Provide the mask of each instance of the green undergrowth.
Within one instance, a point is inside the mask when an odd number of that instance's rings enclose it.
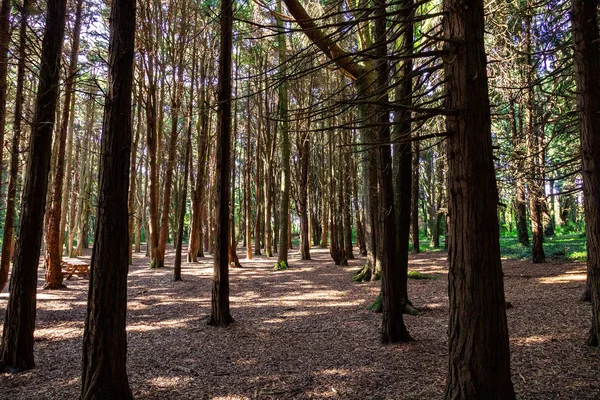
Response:
[[[418,271],[408,271],[408,279],[423,280],[435,280],[439,279],[435,275],[425,274]]]
[[[281,271],[289,269],[289,265],[284,261],[283,261],[276,263],[273,269],[276,271]]]
[[[586,240],[584,235],[578,234],[565,234],[544,239],[544,251],[547,259],[552,259],[572,261],[585,261],[587,257],[586,250]],[[502,258],[517,260],[531,260],[531,247],[520,244],[515,236],[500,237],[500,249]]]

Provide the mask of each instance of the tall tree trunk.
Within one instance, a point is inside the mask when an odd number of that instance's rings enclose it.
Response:
[[[82,379],[81,400],[110,399],[133,399],[128,380],[126,369],[127,340],[126,334],[127,283],[129,249],[128,212],[129,167],[132,141],[132,88],[134,69],[134,50],[136,19],[136,0],[114,0],[111,6],[110,25],[108,90],[105,105],[101,143],[101,157],[98,190],[97,222],[93,249],[88,297],[88,305],[83,337]]]
[[[524,179],[522,175],[524,168],[524,162],[526,155],[526,150],[523,149],[524,143],[522,131],[518,128],[516,110],[517,105],[515,101],[511,105],[510,114],[511,126],[513,133],[513,144],[515,151],[515,155],[516,161],[515,165],[516,173],[515,185],[516,195],[515,202],[516,222],[518,238],[519,242],[524,246],[529,246],[529,237],[527,225],[526,200],[526,192]]]
[[[383,314],[381,332],[381,343],[403,342],[412,340],[403,321],[403,303],[405,298],[402,285],[402,266],[397,264],[398,255],[396,232],[396,216],[394,210],[394,200],[391,145],[381,145],[377,150],[377,171],[379,187],[378,195],[379,203],[379,221],[380,237],[378,241],[377,258],[381,261],[382,273],[382,294]],[[374,0],[374,8],[375,26],[374,33],[377,61],[375,86],[377,97],[382,102],[377,111],[378,132],[377,137],[380,143],[390,143],[388,92],[389,88],[388,80],[389,70],[387,59],[386,20],[386,0]]]
[[[233,0],[221,0],[220,32],[221,36],[219,70],[218,111],[218,135],[216,153],[216,202],[215,206],[216,215],[214,263],[211,309],[211,315],[207,324],[218,326],[227,326],[233,322],[229,305],[229,262],[228,258],[229,238],[229,190],[230,174],[231,122],[232,41],[233,11]]]
[[[453,62],[444,64],[447,80],[448,107],[456,113],[446,117],[446,128],[450,134],[447,139],[449,210],[450,221],[449,232],[449,366],[444,399],[496,400],[516,399],[511,379],[508,334],[504,296],[503,276],[500,255],[497,211],[498,195],[495,178],[492,152],[490,111],[484,43],[484,9],[482,0],[472,1],[467,8],[460,0],[443,0],[445,14],[443,25],[447,50]]]
[[[159,251],[155,258],[160,266],[164,266],[164,260],[166,249],[166,245],[168,238],[169,217],[171,202],[174,166],[178,133],[178,120],[181,101],[183,78],[183,66],[182,61],[183,53],[181,53],[176,70],[178,72],[173,71],[173,90],[171,102],[171,129],[169,141],[169,145],[168,158],[166,168],[165,183],[163,195],[163,204],[158,247]]]
[[[27,28],[28,12],[30,5],[30,0],[24,0],[21,11],[21,17],[19,31],[19,58],[17,70],[17,84],[15,96],[15,107],[13,125],[13,135],[11,143],[11,148],[8,186],[2,246],[0,262],[0,291],[2,291],[7,284],[10,265],[13,249],[15,206],[18,176],[19,156],[19,144],[21,139],[23,106],[24,102],[24,91],[25,67],[27,52]]]
[[[62,193],[64,176],[64,164],[66,141],[70,117],[71,103],[75,89],[80,37],[82,13],[82,0],[78,0],[77,5],[70,56],[69,66],[65,84],[65,98],[63,106],[60,130],[58,137],[58,152],[56,158],[56,166],[50,205],[47,232],[45,265],[46,269],[44,289],[59,289],[64,288],[61,264],[62,246],[62,234],[60,230]]]
[[[8,88],[7,82],[8,70],[8,52],[11,39],[11,28],[10,24],[11,6],[11,0],[2,0],[0,3],[0,181],[3,174],[3,160],[4,146],[5,128],[7,109],[6,105]]]
[[[176,248],[176,254],[174,268],[174,281],[181,281],[181,266],[183,235],[184,224],[186,211],[187,197],[187,186],[190,160],[191,138],[191,121],[188,130],[188,136],[186,146],[184,174],[183,192],[181,202],[181,206],[178,223],[178,230]],[[189,101],[193,98],[192,94]],[[190,112],[190,120],[192,116]],[[192,88],[191,92],[193,92]]]
[[[600,166],[600,36],[597,15],[597,2],[593,0],[572,0],[572,22],[575,68],[581,149],[584,204],[586,223],[587,253],[588,257],[587,266],[592,296],[592,322],[588,340],[588,344],[596,347],[600,345],[600,215],[598,211],[600,207],[600,174],[597,170]]]
[[[74,173],[71,180],[73,165],[73,152],[75,108],[76,96],[74,92],[73,96],[75,97],[71,103],[70,118],[67,136],[68,136],[65,174],[68,178],[63,180],[63,189],[62,193],[63,197],[61,201],[61,212],[60,227],[59,229],[61,242],[67,240],[65,244],[65,254],[70,255],[72,246],[72,241],[69,245],[68,239],[70,231],[66,235],[65,233],[67,221],[67,217],[69,217],[69,223],[71,220],[70,216],[72,212],[71,206],[75,207],[77,192],[71,188],[71,182],[73,179],[73,184],[78,183],[78,174]],[[62,248],[62,244],[58,246]],[[77,152],[76,159],[79,153]]]
[[[252,251],[252,234],[251,211],[251,178],[250,180],[251,172],[251,164],[250,160],[251,142],[250,103],[250,82],[248,79],[248,90],[246,110],[247,116],[247,133],[246,140],[245,163],[245,179],[244,190],[245,198],[244,196],[245,206],[245,224],[246,246],[246,253],[247,259],[252,259],[253,254]]]
[[[310,260],[309,218],[308,211],[308,174],[310,155],[310,138],[307,133],[303,133],[301,138],[299,151],[300,155],[300,175],[298,185],[299,189],[298,200],[298,211],[300,218],[300,234],[301,232],[300,244],[301,260]]]
[[[23,192],[19,232],[15,248],[14,262],[10,287],[10,295],[5,315],[0,356],[0,371],[18,372],[35,367],[33,349],[36,309],[36,286],[44,217],[53,131],[57,105],[60,61],[65,26],[66,0],[48,0],[46,24],[42,44],[37,94],[31,131],[30,150]]]
[[[530,180],[529,181],[529,192],[532,240],[532,259],[533,263],[541,263],[545,262],[545,255],[543,245],[544,230],[543,227],[543,204],[544,200],[543,187],[544,183],[541,173],[542,166],[539,161],[539,155],[542,150],[541,143],[541,135],[535,126],[534,97],[534,80],[535,66],[533,65],[532,32],[532,6],[530,1],[527,1],[527,8],[525,18],[525,26],[526,88],[526,111],[527,129],[526,133],[528,152]]]
[[[401,111],[395,113],[395,121],[396,125],[392,137],[393,141],[405,141],[394,145],[393,169],[394,177],[394,204],[396,228],[395,234],[396,238],[397,263],[399,272],[399,278],[403,296],[402,301],[403,312],[410,303],[408,299],[408,257],[411,219],[412,181],[413,177],[411,144],[409,140],[411,135],[411,111]],[[412,92],[412,77],[413,63],[410,57],[413,52],[413,33],[414,25],[412,21],[414,0],[405,0],[400,6],[403,10],[401,19],[405,22],[402,28],[402,35],[399,40],[399,46],[402,53],[407,59],[399,66],[400,70],[398,77],[399,81],[396,87],[396,100],[409,109],[412,104],[411,98]]]
[[[411,201],[411,223],[412,245],[412,253],[420,253],[419,228],[419,173],[420,151],[420,144],[418,140],[413,142],[412,169]]]
[[[131,151],[130,176],[128,199],[129,220],[128,223],[129,238],[128,253],[128,258],[130,266],[133,262],[132,258],[133,249],[132,244],[135,225],[134,223],[136,218],[135,207],[135,203],[137,191],[136,182],[137,168],[136,170],[137,162],[137,153],[141,127],[141,108],[138,104],[137,111],[137,116],[135,133]]]
[[[280,193],[279,218],[279,248],[277,266],[288,265],[288,232],[290,205],[290,145],[289,132],[288,109],[287,76],[286,49],[286,41],[283,24],[283,21],[278,16],[277,20],[278,32],[278,40],[280,71],[280,78],[282,82],[279,87],[279,111],[281,140],[280,144],[281,152],[281,177],[282,181]],[[277,7],[278,12],[282,12],[281,0],[277,0]]]

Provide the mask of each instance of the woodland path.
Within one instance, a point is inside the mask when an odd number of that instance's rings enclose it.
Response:
[[[212,259],[208,257],[198,264],[182,264],[183,282],[172,282],[172,268],[151,270],[142,254],[134,254],[134,265],[130,268],[128,292],[128,367],[130,383],[136,399],[309,399],[335,398],[354,399],[440,399],[443,393],[447,362],[447,308],[446,253],[428,253],[412,256],[410,269],[437,276],[438,280],[409,280],[409,293],[414,304],[425,311],[418,317],[406,316],[406,323],[416,342],[385,347],[378,343],[380,315],[365,310],[379,292],[379,282],[356,284],[351,282],[352,273],[366,260],[352,260],[349,267],[334,266],[327,251],[314,248],[312,252],[314,260],[301,262],[296,249],[290,255],[292,268],[286,271],[273,271],[274,259],[258,257],[250,261],[240,258],[244,268],[231,271],[231,307],[236,323],[227,329],[208,327],[206,321],[210,308]],[[579,301],[585,278],[583,264],[553,262],[535,266],[526,261],[503,261],[507,299],[515,306],[507,311],[511,341],[513,382],[519,399],[600,399],[600,351],[586,346],[584,341],[590,320],[590,305]],[[66,282],[68,290],[50,292],[41,290],[44,271],[40,269],[35,353],[37,369],[18,375],[0,374],[0,399],[74,399],[78,397],[80,386],[81,338],[86,309],[88,281],[75,277]],[[5,290],[0,296],[0,324],[4,318],[8,295]],[[165,263],[173,265],[174,253],[170,250]]]

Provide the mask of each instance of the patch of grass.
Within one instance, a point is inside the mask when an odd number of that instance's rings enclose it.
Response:
[[[559,235],[549,238],[545,238],[543,246],[547,259],[564,259],[570,261],[585,261],[587,256],[586,249],[586,241],[585,237],[576,233],[575,234]],[[519,260],[526,260],[531,259],[531,247],[521,245],[516,237],[500,237],[501,255],[503,258]]]
[[[382,293],[380,292],[376,299],[372,304],[367,307],[367,310],[377,313],[381,313],[383,310],[383,305],[382,301],[383,301],[382,297]]]
[[[289,268],[288,264],[284,261],[283,261],[276,263],[273,269],[276,271],[280,271],[289,269]]]
[[[426,274],[424,274],[418,271],[408,271],[408,279],[423,280],[438,280],[437,276]]]

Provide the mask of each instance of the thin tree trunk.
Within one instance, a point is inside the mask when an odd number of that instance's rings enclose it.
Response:
[[[65,98],[63,106],[60,130],[58,137],[58,152],[56,158],[56,166],[50,205],[47,232],[45,265],[46,269],[44,289],[60,289],[66,287],[63,283],[63,276],[61,264],[62,248],[62,234],[60,230],[62,193],[64,176],[65,171],[64,166],[65,150],[69,121],[73,116],[70,115],[71,105],[73,98],[76,81],[76,72],[78,59],[82,13],[82,0],[78,0],[77,5],[70,56],[69,67],[67,74],[65,85]]]
[[[419,232],[419,173],[420,151],[420,144],[418,140],[413,142],[412,171],[411,200],[411,223],[412,245],[412,253],[420,253]]]
[[[279,219],[279,248],[277,266],[288,265],[288,234],[290,199],[290,145],[289,132],[288,109],[287,76],[286,49],[286,41],[282,19],[277,17],[280,72],[280,78],[282,82],[279,87],[279,111],[281,140],[280,144],[281,150],[281,162],[282,182],[280,194]],[[277,11],[282,12],[281,0],[277,0]]]
[[[11,145],[9,176],[2,246],[0,262],[0,291],[2,291],[8,282],[8,277],[13,250],[15,207],[18,177],[19,155],[19,146],[21,138],[24,94],[25,67],[27,52],[27,28],[28,12],[30,4],[30,0],[24,0],[21,12],[21,18],[19,32],[19,59],[17,69],[17,84],[15,96],[15,107],[13,125],[13,134]]]

